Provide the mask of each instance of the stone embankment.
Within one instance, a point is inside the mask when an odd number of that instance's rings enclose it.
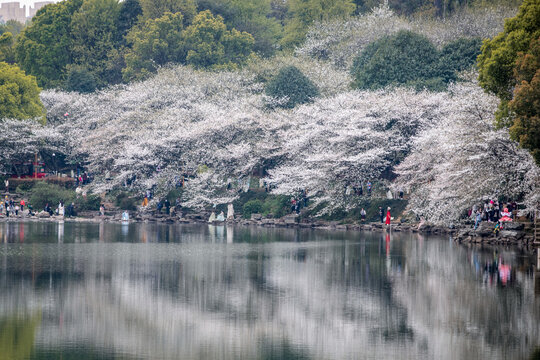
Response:
[[[494,223],[482,222],[476,230],[469,223],[456,227],[449,227],[439,226],[424,222],[416,223],[404,223],[396,222],[391,225],[390,230],[394,232],[412,232],[436,235],[449,235],[456,243],[471,244],[490,244],[513,245],[521,247],[534,246],[534,238],[532,224],[525,222],[515,222],[505,223],[504,228],[498,234],[494,233]],[[225,224],[234,224],[247,226],[280,227],[313,228],[336,230],[375,231],[388,231],[387,226],[379,222],[361,222],[345,224],[341,222],[302,218],[296,214],[292,214],[279,218],[266,218],[258,214],[252,214],[251,219],[244,219],[238,216],[225,222],[214,222],[215,225]],[[0,214],[0,221],[54,221],[95,222],[122,222],[122,212],[106,212],[105,216],[100,216],[99,212],[94,211],[80,212],[76,218],[65,218],[57,216],[51,216],[44,211],[29,217],[27,212],[16,217],[12,216],[8,218]],[[131,213],[129,222],[185,223],[208,223],[209,213],[189,213],[170,216],[153,212]]]

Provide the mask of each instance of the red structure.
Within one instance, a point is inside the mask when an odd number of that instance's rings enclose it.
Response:
[[[36,178],[40,179],[46,177],[45,169],[45,165],[43,162],[39,162],[35,161],[36,162],[31,162],[14,165],[17,168],[18,172],[11,175],[11,178]]]

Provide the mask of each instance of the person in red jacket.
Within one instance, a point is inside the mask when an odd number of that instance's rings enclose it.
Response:
[[[25,202],[23,198],[20,202],[20,208],[21,212],[24,211]]]
[[[390,211],[390,207],[388,207],[386,217],[385,223],[386,225],[390,225],[391,217]]]

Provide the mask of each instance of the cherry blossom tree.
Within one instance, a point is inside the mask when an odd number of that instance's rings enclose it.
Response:
[[[449,224],[458,220],[475,204],[498,198],[515,199],[523,199],[529,209],[539,208],[540,180],[540,173],[531,156],[516,143],[510,140],[507,131],[497,130],[493,127],[493,120],[498,101],[494,96],[487,96],[475,83],[455,84],[450,90],[454,112],[452,116],[444,117],[433,126],[420,133],[413,141],[413,151],[395,170],[400,176],[394,184],[395,188],[401,187],[411,189],[412,193],[409,207],[411,211],[435,223]]]
[[[145,81],[111,88],[91,95],[47,90],[41,96],[47,110],[49,126],[64,137],[63,148],[69,160],[84,163],[95,178],[89,190],[100,192],[118,188],[139,192],[153,187],[157,195],[163,195],[176,186],[177,179],[186,174],[190,175],[181,200],[186,207],[198,208],[231,202],[239,195],[227,185],[242,183],[256,171],[264,169],[267,175],[264,180],[271,185],[275,194],[292,195],[303,189],[323,213],[356,206],[343,190],[348,186],[371,181],[389,182],[396,167],[401,177],[395,185],[412,188],[411,209],[438,221],[458,218],[462,210],[474,200],[497,195],[535,194],[533,174],[537,169],[531,165],[527,156],[501,132],[496,131],[489,125],[497,102],[471,81],[452,85],[450,91],[437,93],[400,88],[369,91],[350,90],[325,80],[318,70],[305,73],[321,90],[322,96],[311,103],[298,106],[294,109],[268,108],[268,98],[264,93],[264,80],[268,74],[276,73],[281,65],[268,62],[258,69],[248,67],[241,71],[204,72],[181,66],[162,68],[157,76]],[[467,162],[465,157],[470,151],[475,155]],[[465,188],[463,193],[450,191]],[[470,177],[461,176],[469,171]]]

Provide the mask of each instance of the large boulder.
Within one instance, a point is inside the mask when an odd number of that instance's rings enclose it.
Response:
[[[503,225],[503,229],[506,230],[520,231],[524,229],[524,225],[523,223],[515,222],[504,222]]]
[[[475,232],[476,237],[477,236],[485,237],[495,234],[493,233],[495,225],[494,223],[486,222],[481,222]]]
[[[426,233],[430,233],[434,227],[434,225],[424,221],[421,221],[418,225],[418,231]]]
[[[523,237],[524,235],[523,233],[518,231],[512,230],[503,230],[500,232],[500,236],[503,238],[508,239],[513,239],[517,240]]]
[[[38,219],[39,218],[50,218],[51,216],[48,212],[42,211],[37,214]]]

